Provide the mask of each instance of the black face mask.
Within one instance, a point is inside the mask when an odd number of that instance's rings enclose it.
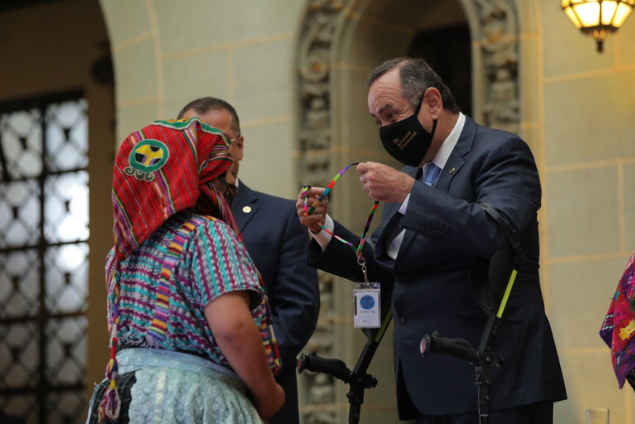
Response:
[[[393,157],[402,163],[414,167],[419,167],[429,149],[436,129],[437,120],[433,120],[433,127],[430,133],[424,129],[418,119],[418,115],[423,101],[423,96],[421,101],[417,107],[413,115],[403,120],[390,125],[380,127],[379,132],[380,139],[385,150]]]
[[[219,188],[211,181],[207,183],[210,188],[218,194],[222,194],[223,197],[230,208],[231,208],[236,198],[238,193],[238,189],[236,185],[231,184],[227,183],[226,178],[226,173],[219,176],[218,178],[221,183],[226,186],[224,191],[221,192],[221,189]]]
[[[222,183],[226,185],[226,188],[223,194],[223,196],[230,208],[231,208],[236,197],[238,192],[237,186],[232,184],[227,183],[226,178],[227,173],[220,175],[219,179]],[[229,170],[226,172],[230,172]]]
[[[227,187],[224,194],[224,197],[230,208],[231,208],[235,200],[238,193],[238,189],[236,185],[227,185]]]

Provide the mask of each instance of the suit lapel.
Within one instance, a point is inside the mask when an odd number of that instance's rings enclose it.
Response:
[[[435,186],[435,190],[440,190],[444,192],[448,192],[452,180],[465,163],[463,157],[471,151],[472,144],[476,134],[477,124],[470,118],[465,115],[465,122],[458,141],[451,153],[439,177]]]
[[[464,165],[464,161],[460,154],[457,153],[455,148],[450,155],[435,185],[434,189],[439,190],[443,192],[448,192],[451,181],[461,168]]]
[[[415,233],[412,231],[405,231],[395,262],[395,268],[402,257],[403,259],[403,253],[413,241],[415,237]],[[415,178],[415,180],[421,180],[422,174],[421,168],[413,168],[407,172],[411,177]]]
[[[466,116],[464,126],[459,138],[446,163],[433,189],[448,193],[452,179],[456,176],[465,163],[463,158],[471,149],[474,138],[476,134],[477,125],[472,119]],[[415,231],[406,231],[398,253],[395,267],[399,261],[412,243],[416,235]],[[414,172],[408,172],[411,176],[415,177]]]
[[[257,194],[248,187],[240,179],[239,188],[237,196],[232,207],[232,212],[236,222],[241,232],[242,232],[252,218],[258,211],[258,199]]]
[[[402,205],[399,203],[384,204],[383,216],[385,216],[385,223],[380,234],[375,244],[376,256],[378,258],[387,257],[386,252],[388,246],[394,237],[398,234],[400,219],[398,212],[399,208]]]
[[[403,203],[389,203],[384,205],[383,216],[382,218],[385,223],[377,240],[375,248],[376,250],[376,257],[385,262],[382,258],[389,259],[386,252],[389,245],[394,237],[399,234],[401,217],[399,213],[399,209]],[[407,167],[401,170],[416,179],[420,176],[419,172],[421,168]],[[388,263],[386,265],[391,266]]]

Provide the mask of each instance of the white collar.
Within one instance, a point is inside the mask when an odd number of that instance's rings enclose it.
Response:
[[[449,135],[444,141],[442,145],[432,161],[435,165],[442,169],[444,168],[450,155],[457,143],[464,126],[465,120],[465,114],[459,113],[458,119]]]

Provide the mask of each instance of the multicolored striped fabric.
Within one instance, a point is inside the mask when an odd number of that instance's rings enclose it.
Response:
[[[233,162],[228,149],[229,144],[220,131],[204,124],[195,118],[187,121],[156,121],[144,128],[131,134],[123,143],[118,152],[115,162],[112,195],[114,210],[114,237],[116,258],[122,260],[127,257],[172,215],[179,211],[194,207],[202,214],[216,217],[226,222],[239,233],[225,200],[209,182],[225,173]]]
[[[619,387],[623,387],[628,373],[635,368],[635,315],[630,307],[631,302],[635,302],[635,254],[633,254],[628,261],[626,268],[620,280],[616,291],[602,325],[600,335],[611,350],[613,367],[618,381]]]
[[[190,232],[205,221],[207,219],[200,216],[192,216],[188,221],[184,222],[173,237],[163,261],[163,266],[160,274],[160,278],[156,292],[156,298],[154,310],[154,317],[147,333],[147,337],[150,344],[155,345],[159,344],[162,340],[165,334],[169,317],[169,310],[171,283],[171,278],[176,261],[178,260],[184,248],[184,243],[189,237]],[[206,217],[210,220],[216,220],[212,217]]]
[[[118,337],[120,286],[119,264],[128,257],[174,214],[192,208],[198,213],[219,218],[230,226],[240,239],[240,233],[224,197],[211,182],[226,173],[233,162],[229,149],[229,144],[220,131],[203,124],[197,117],[187,121],[156,121],[129,136],[122,144],[115,159],[112,195],[114,219],[114,256],[106,278],[109,288],[109,301],[114,305],[108,316],[110,336],[111,358],[106,369],[106,375],[110,382],[99,409],[100,419],[106,420],[118,417],[121,405],[116,386],[117,369],[116,352],[119,341]],[[161,323],[159,319],[155,327],[159,328]]]
[[[166,329],[157,347],[148,335],[155,312],[157,292],[163,289],[157,282],[161,279],[164,259],[173,238],[178,236],[178,231],[187,221],[197,217],[186,210],[173,216],[144,243],[136,249],[133,255],[120,263],[120,298],[118,306],[110,298],[108,303],[109,313],[117,306],[119,315],[118,336],[120,347],[153,347],[202,355],[206,358],[229,369],[229,365],[215,341],[204,315],[205,306],[224,293],[248,290],[250,294],[252,316],[258,328],[267,323],[266,295],[264,288],[260,285],[258,272],[242,243],[228,225],[219,220],[203,222],[190,232],[183,244],[183,253],[176,259],[167,289],[169,300]],[[114,250],[110,251],[106,271],[107,276],[114,264]]]

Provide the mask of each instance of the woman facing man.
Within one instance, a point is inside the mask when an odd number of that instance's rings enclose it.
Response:
[[[157,121],[128,137],[119,150],[115,162],[112,196],[114,208],[114,246],[107,258],[108,320],[111,336],[112,357],[107,368],[107,379],[97,386],[91,400],[88,422],[237,423],[264,423],[284,404],[284,392],[274,379],[281,366],[271,325],[271,312],[260,276],[243,245],[229,207],[235,193],[234,177],[227,172],[233,161],[221,132],[193,119],[188,121]]]

